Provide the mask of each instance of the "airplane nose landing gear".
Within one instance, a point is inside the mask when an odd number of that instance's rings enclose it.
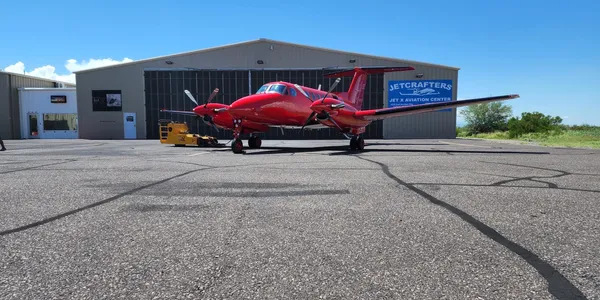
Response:
[[[353,136],[350,141],[350,149],[353,150],[363,150],[365,145],[364,140],[365,139],[361,136]]]
[[[233,153],[242,153],[243,151],[243,143],[241,139],[237,137],[231,145]]]

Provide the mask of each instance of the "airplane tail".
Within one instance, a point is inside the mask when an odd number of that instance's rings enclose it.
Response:
[[[364,98],[364,92],[367,81],[367,76],[371,74],[376,74],[381,73],[403,71],[415,70],[414,67],[407,66],[409,67],[358,67],[348,70],[342,70],[324,74],[324,77],[331,78],[353,76],[348,92],[336,93],[336,94],[344,99],[346,103],[348,103],[358,110],[361,110]]]

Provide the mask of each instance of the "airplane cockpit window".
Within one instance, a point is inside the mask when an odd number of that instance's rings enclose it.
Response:
[[[264,85],[260,87],[256,92],[256,94],[258,94],[265,93],[269,87],[269,85]]]
[[[283,95],[286,90],[286,86],[281,84],[272,84],[267,91],[267,93],[271,93],[273,92],[278,93]]]
[[[289,91],[291,95],[295,97],[296,96],[297,96],[296,90],[293,88],[289,88]]]

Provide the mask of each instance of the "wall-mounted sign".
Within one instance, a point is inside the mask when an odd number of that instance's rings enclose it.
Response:
[[[66,95],[51,95],[50,97],[51,103],[67,103],[67,99]]]
[[[452,80],[388,80],[388,107],[409,106],[431,103],[452,101],[453,91]],[[453,109],[449,108],[439,111],[450,111]]]
[[[93,111],[122,111],[122,95],[120,90],[92,90]]]

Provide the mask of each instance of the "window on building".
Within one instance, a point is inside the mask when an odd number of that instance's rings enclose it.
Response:
[[[43,130],[48,131],[70,131],[77,130],[77,114],[67,114],[51,113],[43,114]]]

